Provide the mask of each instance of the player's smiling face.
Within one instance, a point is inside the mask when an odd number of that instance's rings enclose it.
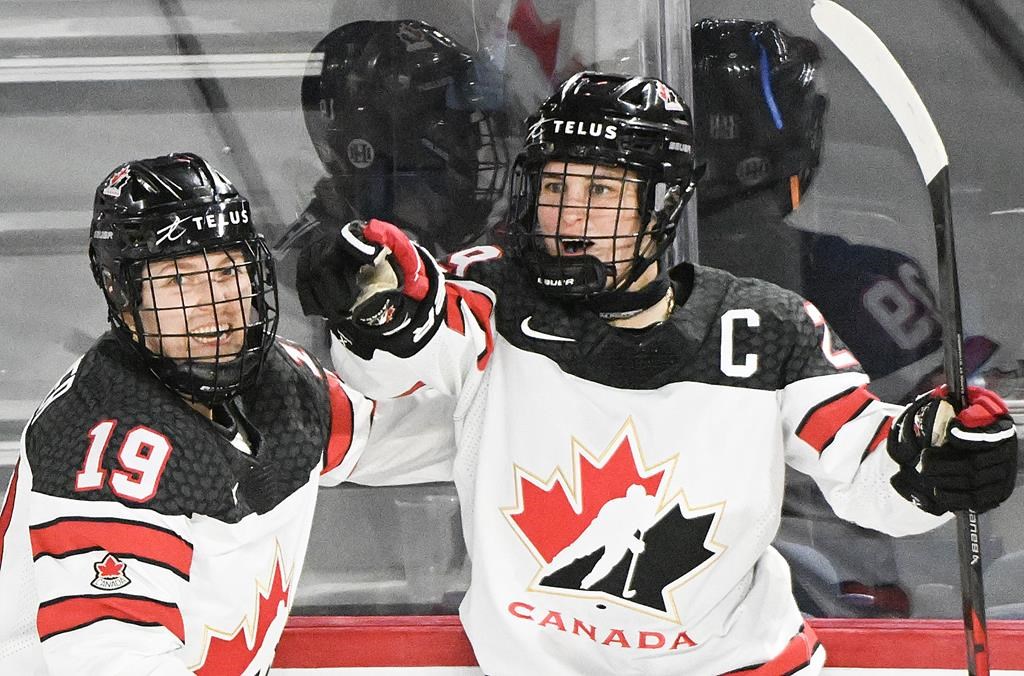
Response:
[[[542,171],[537,211],[538,232],[543,238],[545,251],[552,256],[564,257],[589,255],[599,259],[614,269],[616,278],[623,277],[636,252],[636,239],[641,230],[639,203],[640,182],[635,172],[622,167],[570,162],[549,161]]]
[[[204,360],[231,359],[240,353],[244,343],[245,329],[252,315],[252,287],[248,265],[238,249],[230,249],[205,255],[198,254],[148,262],[144,267],[139,311],[148,350],[173,359],[197,359]]]

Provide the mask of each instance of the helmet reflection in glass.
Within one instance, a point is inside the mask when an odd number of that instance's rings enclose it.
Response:
[[[159,379],[188,400],[211,406],[234,396],[255,382],[269,346],[274,338],[277,320],[277,298],[272,259],[262,237],[254,232],[249,204],[223,175],[197,155],[185,153],[128,162],[113,170],[96,190],[89,248],[92,271],[106,298],[110,321],[117,336],[142,358]]]
[[[315,72],[302,80],[302,104],[311,140],[339,195],[352,212],[347,218],[379,218],[401,225],[434,253],[448,253],[465,247],[497,222],[503,211],[509,161],[507,138],[509,133],[500,73],[439,30],[419,20],[361,21],[343,25],[325,36],[311,53]]]
[[[651,267],[672,242],[683,207],[692,193],[695,174],[691,152],[692,134],[689,110],[672,89],[657,79],[583,71],[566,80],[529,120],[526,142],[514,165],[511,229],[515,254],[521,257],[540,287],[550,294],[570,299],[611,297],[641,285],[657,271]]]
[[[708,18],[695,23],[692,29],[696,153],[698,162],[707,167],[698,192],[698,203],[702,212],[734,201],[751,192],[766,189],[775,191],[783,216],[795,208],[809,186],[820,161],[823,119],[828,104],[815,85],[816,67],[821,60],[817,46],[808,39],[783,33],[774,22]]]

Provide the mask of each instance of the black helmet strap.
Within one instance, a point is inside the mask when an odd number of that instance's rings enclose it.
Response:
[[[655,279],[637,291],[622,290],[612,294],[604,294],[592,297],[583,301],[583,306],[597,313],[606,320],[626,318],[637,314],[655,305],[664,298],[669,288],[669,281],[667,275],[662,272]]]

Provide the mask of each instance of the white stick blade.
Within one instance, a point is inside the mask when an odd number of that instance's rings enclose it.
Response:
[[[948,164],[948,158],[940,136],[916,89],[889,50],[868,26],[847,10],[831,0],[814,0],[810,15],[820,31],[827,36],[858,70],[892,114],[910,144],[926,183],[930,183],[937,173]]]

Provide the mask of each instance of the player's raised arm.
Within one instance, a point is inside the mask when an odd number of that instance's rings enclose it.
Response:
[[[334,362],[346,381],[374,397],[397,397],[425,385],[449,395],[459,393],[465,380],[493,348],[493,296],[486,288],[469,282],[449,283],[431,256],[408,238],[402,230],[384,221],[372,220],[367,223],[355,221],[305,247],[298,262],[297,285],[304,313],[325,316],[335,338]]]

